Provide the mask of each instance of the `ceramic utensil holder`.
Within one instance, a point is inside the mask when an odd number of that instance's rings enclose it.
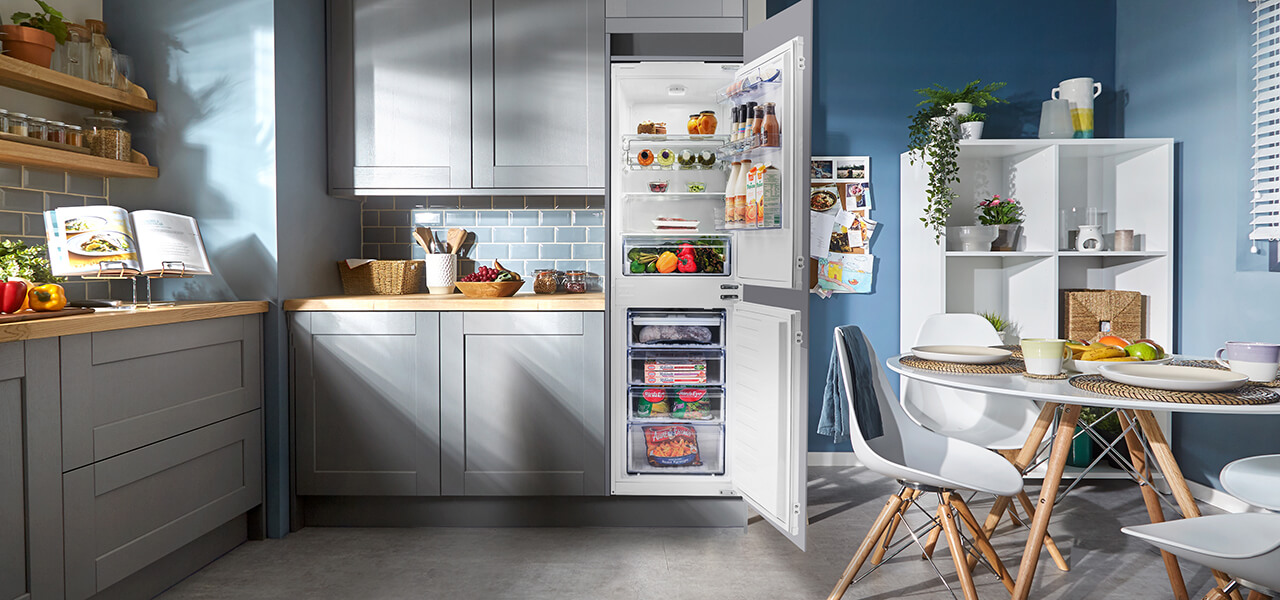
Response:
[[[426,287],[431,294],[450,294],[454,293],[457,271],[457,254],[428,254],[424,256]]]

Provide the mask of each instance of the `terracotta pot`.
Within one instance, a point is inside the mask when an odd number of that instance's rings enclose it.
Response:
[[[56,39],[51,33],[38,29],[16,25],[1,25],[0,34],[3,38],[3,50],[5,55],[46,68],[50,67],[53,52],[56,45]]]

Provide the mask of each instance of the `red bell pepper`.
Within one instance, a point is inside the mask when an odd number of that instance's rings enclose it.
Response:
[[[682,243],[679,247],[679,252],[678,254],[682,255],[686,254],[695,255],[695,248],[692,244],[686,243]]]
[[[22,308],[27,296],[27,284],[19,280],[5,281],[0,292],[0,312],[7,314],[18,312]]]
[[[683,253],[678,256],[677,270],[682,273],[696,273],[698,269],[696,262],[692,253]]]

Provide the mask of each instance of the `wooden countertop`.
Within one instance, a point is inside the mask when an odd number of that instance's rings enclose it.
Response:
[[[62,336],[138,327],[176,323],[267,312],[268,306],[267,301],[229,301],[225,302],[194,302],[125,311],[117,310],[103,310],[94,313],[4,324],[0,324],[0,342],[6,342]]]
[[[506,298],[469,298],[459,293],[447,295],[421,294],[398,295],[334,296],[286,300],[283,305],[285,311],[604,311],[606,305],[604,293],[538,295],[533,293],[522,293]]]

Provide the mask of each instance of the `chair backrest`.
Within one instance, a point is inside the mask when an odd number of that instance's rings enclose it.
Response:
[[[1220,473],[1220,482],[1226,492],[1243,501],[1270,511],[1280,511],[1280,454],[1272,454],[1245,458],[1234,461],[1225,466]]]
[[[965,313],[941,313],[929,316],[918,331],[915,345],[944,345],[955,344],[995,346],[1004,344],[1001,336],[985,318],[977,314]]]
[[[855,453],[863,464],[874,471],[883,472],[871,464],[886,461],[893,463],[901,463],[904,456],[902,449],[902,437],[899,420],[910,421],[896,401],[886,375],[880,367],[873,348],[863,333],[874,375],[873,386],[875,390],[882,423],[883,435],[875,439],[877,449],[873,449],[861,435],[856,412],[853,407],[854,389],[851,373],[851,358],[845,345],[842,331],[837,328],[834,333],[834,342],[839,353],[841,368],[841,382],[846,400],[851,442]],[[882,456],[882,451],[889,456]]]

